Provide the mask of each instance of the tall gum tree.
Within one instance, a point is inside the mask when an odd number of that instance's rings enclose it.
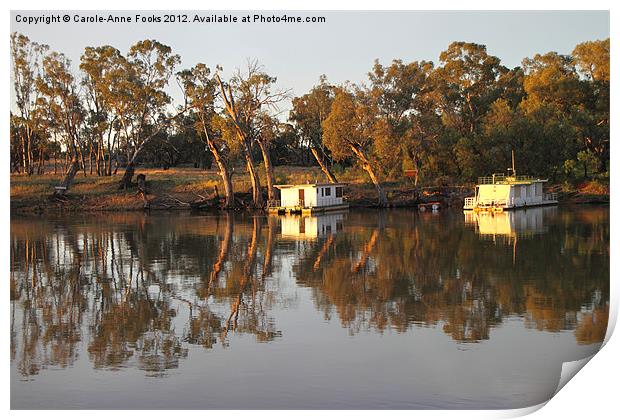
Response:
[[[83,105],[76,82],[70,70],[71,62],[62,54],[54,52],[45,57],[43,64],[44,73],[37,81],[37,86],[43,96],[43,100],[50,111],[52,117],[62,129],[62,134],[66,141],[66,149],[71,152],[71,161],[64,178],[54,192],[55,197],[60,198],[67,193],[80,167],[79,150],[83,148],[81,135],[85,118]]]
[[[304,146],[308,147],[324,174],[331,183],[336,183],[337,179],[326,160],[327,152],[323,142],[323,135],[322,124],[329,114],[334,97],[334,87],[328,84],[325,76],[321,76],[319,84],[313,87],[307,94],[297,97],[292,100],[292,108],[289,114],[289,119],[294,125],[304,142]]]
[[[276,136],[278,121],[267,113],[262,112],[258,117],[253,131],[255,140],[259,147],[265,167],[265,175],[268,195],[268,199],[270,202],[276,198],[275,191],[275,181],[273,165],[271,159],[271,144]]]
[[[264,202],[261,191],[260,180],[252,155],[252,145],[259,138],[260,130],[260,120],[266,112],[277,111],[279,103],[287,97],[288,92],[272,89],[277,79],[265,73],[257,61],[248,61],[246,72],[238,70],[228,83],[224,83],[218,74],[216,75],[224,110],[234,129],[235,135],[240,146],[246,163],[252,186],[253,203],[255,208],[263,208]],[[267,179],[273,180],[273,168],[268,160],[265,165]],[[268,197],[274,197],[273,181],[271,185]],[[264,157],[264,151],[265,143],[259,145]]]
[[[41,113],[34,112],[41,92],[36,86],[37,79],[41,77],[43,57],[48,50],[47,46],[33,42],[25,36],[16,32],[11,34],[10,45],[12,60],[12,72],[15,95],[15,101],[17,109],[17,116],[16,121],[23,126],[23,130],[19,130],[21,141],[21,169],[30,176],[34,171],[32,143],[34,135],[40,125],[37,117]]]
[[[216,114],[214,105],[217,89],[215,80],[211,76],[211,70],[205,65],[200,63],[191,69],[180,72],[178,76],[184,89],[186,101],[189,107],[196,117],[196,130],[201,136],[215,160],[224,186],[225,198],[224,208],[230,208],[234,207],[234,193],[232,179],[232,174],[224,155],[224,143],[216,138],[213,132],[212,126],[212,122]]]
[[[388,205],[386,195],[379,176],[375,161],[372,156],[374,150],[378,143],[389,138],[388,125],[384,118],[380,117],[369,95],[360,89],[351,92],[344,88],[337,90],[329,115],[322,124],[325,144],[332,152],[335,159],[342,160],[353,156],[369,176],[376,189],[378,197],[378,205],[383,208]]]
[[[171,48],[154,40],[144,40],[137,43],[130,48],[125,64],[125,77],[114,87],[112,103],[118,117],[121,135],[124,139],[127,153],[127,165],[118,189],[126,189],[131,185],[137,160],[146,145],[154,138],[177,117],[185,112],[185,108],[170,116],[165,112],[172,101],[165,90],[176,66],[180,63],[180,57],[172,52]]]
[[[377,60],[369,74],[370,87],[369,92],[379,111],[389,125],[391,134],[387,141],[381,142],[378,152],[383,156],[390,157],[394,160],[383,164],[398,170],[399,159],[406,159],[415,171],[414,184],[418,184],[421,162],[428,142],[433,138],[437,124],[437,119],[426,99],[427,79],[433,68],[433,63],[424,61],[418,62],[404,63],[400,60],[393,60],[389,66],[383,66]],[[392,150],[398,150],[399,154],[395,155]]]
[[[578,123],[580,136],[585,150],[595,156],[598,161],[598,173],[606,172],[609,159],[610,137],[610,124],[609,120],[610,108],[610,38],[603,40],[585,42],[577,45],[572,53],[574,65],[583,77],[581,82],[585,95],[584,103],[577,108],[579,116]]]
[[[523,84],[526,96],[519,106],[531,123],[538,127],[537,132],[542,134],[542,139],[545,143],[553,145],[554,152],[546,159],[552,172],[562,170],[566,162],[570,162],[578,154],[580,147],[578,140],[578,127],[576,123],[579,117],[578,107],[584,100],[585,93],[573,62],[572,57],[554,52],[543,54],[537,54],[532,58],[527,58],[523,60],[524,77]]]
[[[89,115],[89,131],[97,148],[96,156],[98,175],[112,176],[112,156],[118,145],[118,116],[114,107],[114,90],[116,85],[120,83],[126,75],[127,68],[125,59],[117,48],[109,46],[86,47],[81,59],[80,68],[83,73],[82,83],[85,93],[85,100]],[[105,157],[107,148],[107,160]]]

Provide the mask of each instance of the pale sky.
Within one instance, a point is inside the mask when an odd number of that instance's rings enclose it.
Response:
[[[320,75],[325,73],[331,83],[364,82],[376,58],[385,64],[398,57],[404,61],[429,60],[437,63],[439,54],[453,41],[464,41],[485,44],[490,54],[498,56],[506,67],[514,67],[520,64],[523,58],[550,51],[569,55],[577,43],[609,37],[609,13],[604,11],[409,11],[275,12],[277,15],[325,16],[328,23],[303,23],[299,24],[277,23],[218,23],[155,24],[59,23],[30,25],[16,22],[16,15],[38,16],[45,14],[93,15],[97,12],[63,12],[11,11],[11,30],[23,33],[34,41],[47,44],[54,50],[65,53],[76,64],[85,47],[109,44],[124,52],[138,40],[152,38],[170,46],[182,58],[181,69],[203,62],[212,68],[217,64],[223,66],[225,76],[236,67],[243,66],[247,58],[257,58],[268,73],[277,77],[279,87],[292,90],[292,95],[301,95],[316,84]],[[240,18],[253,12],[185,12],[191,19],[194,13],[204,16],[230,14]],[[137,13],[147,17],[153,13],[145,11],[114,13],[133,17]],[[178,88],[173,84],[170,92],[176,97]],[[97,14],[105,16],[109,14],[104,11]],[[165,12],[153,12],[161,17]],[[263,12],[271,16],[274,12]]]

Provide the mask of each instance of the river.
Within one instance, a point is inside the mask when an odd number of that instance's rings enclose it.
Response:
[[[206,214],[129,213],[11,218],[11,303],[11,405],[13,409],[62,408],[99,409],[285,409],[449,408],[464,409],[521,408],[547,400],[556,389],[563,362],[585,357],[598,351],[605,335],[609,310],[609,207],[581,206],[572,208],[548,207],[493,214],[466,214],[461,211],[421,212],[409,210],[360,210],[316,216],[259,216],[248,214]]]

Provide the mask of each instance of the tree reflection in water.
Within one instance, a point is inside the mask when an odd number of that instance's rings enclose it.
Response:
[[[431,215],[406,211],[360,212],[312,217],[289,216],[285,218],[226,214],[218,216],[182,216],[123,214],[92,217],[80,220],[14,218],[11,223],[11,358],[24,378],[50,367],[66,368],[77,360],[83,347],[95,369],[139,368],[149,375],[164,375],[168,369],[176,368],[196,345],[212,350],[217,344],[227,348],[235,336],[252,335],[257,342],[269,342],[282,336],[272,315],[274,308],[292,310],[281,286],[289,274],[280,269],[284,260],[292,263],[290,286],[310,290],[314,305],[328,319],[335,318],[353,334],[369,331],[405,333],[415,326],[440,328],[458,342],[474,342],[490,339],[493,330],[508,317],[522,317],[525,327],[552,332],[573,330],[579,344],[601,343],[606,333],[609,299],[609,214],[607,208],[584,208],[568,211],[536,209],[485,218],[464,216],[459,212]]]

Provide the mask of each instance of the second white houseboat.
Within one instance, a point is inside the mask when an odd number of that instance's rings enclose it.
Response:
[[[526,176],[506,176],[503,174],[493,174],[492,176],[479,178],[476,188],[475,196],[471,197],[465,198],[464,209],[476,211],[499,211],[534,206],[557,204],[557,193],[544,193],[544,184],[549,180]]]

